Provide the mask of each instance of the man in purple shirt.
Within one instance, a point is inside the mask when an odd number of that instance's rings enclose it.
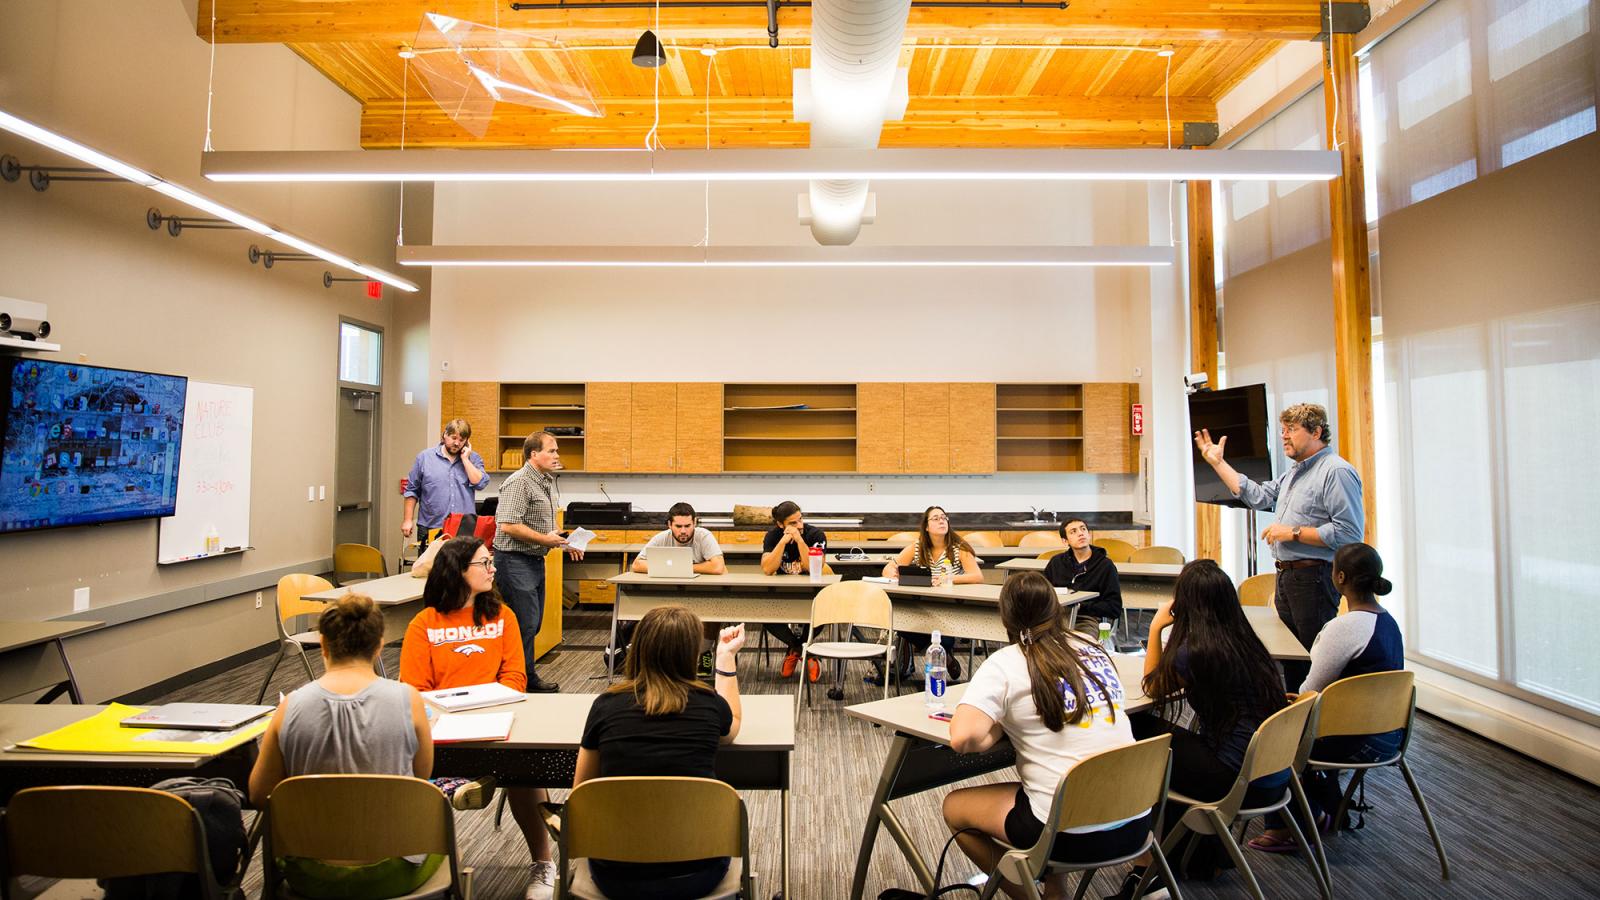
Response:
[[[471,426],[465,419],[456,418],[445,424],[439,445],[423,450],[418,454],[408,475],[404,498],[404,517],[401,527],[402,536],[409,538],[416,532],[420,551],[426,548],[429,530],[439,527],[451,513],[475,513],[475,493],[484,490],[489,482],[482,457],[470,447]]]

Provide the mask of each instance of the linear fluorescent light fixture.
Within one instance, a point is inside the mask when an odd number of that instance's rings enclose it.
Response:
[[[1167,266],[1173,264],[1174,248],[1165,246],[900,246],[896,247],[752,246],[689,247],[673,246],[524,246],[410,245],[397,248],[397,260],[404,266],[592,268],[713,268],[1022,267]]]
[[[419,149],[415,150],[299,151],[215,151],[202,155],[202,173],[212,181],[277,182],[355,181],[610,182],[801,182],[833,179],[887,181],[1168,181],[1172,180],[1295,181],[1331,180],[1340,174],[1340,153],[1332,150],[992,149],[749,149],[645,151]]]
[[[181,186],[31,122],[0,110],[0,128],[134,183],[151,189],[191,207],[321,259],[336,266],[407,292],[417,292],[418,286],[411,281],[347,258],[187,189]]]

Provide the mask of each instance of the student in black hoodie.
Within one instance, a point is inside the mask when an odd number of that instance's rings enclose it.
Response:
[[[1122,600],[1117,569],[1104,549],[1091,545],[1092,536],[1086,523],[1081,518],[1064,521],[1059,530],[1069,548],[1048,560],[1044,575],[1055,586],[1096,593],[1100,596],[1079,605],[1079,623],[1097,623],[1102,620],[1115,621],[1122,615]]]

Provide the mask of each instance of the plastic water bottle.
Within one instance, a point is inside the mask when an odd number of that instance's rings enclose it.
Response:
[[[824,555],[822,545],[816,545],[809,548],[809,574],[810,580],[815,581],[820,580],[823,574]]]
[[[1109,621],[1103,620],[1099,622],[1099,630],[1098,635],[1100,645],[1108,656],[1113,655],[1116,651],[1116,645],[1112,633],[1112,627]]]
[[[929,710],[942,710],[945,706],[944,697],[948,675],[945,651],[941,643],[941,633],[935,630],[931,635],[931,641],[926,651],[924,668],[925,682],[925,704]]]

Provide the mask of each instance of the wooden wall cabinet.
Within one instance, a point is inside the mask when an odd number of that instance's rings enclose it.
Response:
[[[956,474],[988,474],[996,472],[996,385],[992,383],[952,383],[950,387],[951,420],[949,429],[950,471]]]
[[[857,385],[857,471],[864,473],[904,473],[907,458],[905,420],[905,385],[901,383],[863,383]]]
[[[631,472],[632,430],[632,383],[603,382],[586,384],[585,468],[591,472]]]
[[[675,471],[678,433],[678,385],[674,383],[632,383],[631,398],[629,471],[639,473],[670,473]]]
[[[950,472],[951,461],[949,437],[951,419],[950,398],[950,384],[912,382],[904,384],[904,403],[905,463],[903,472],[918,474],[945,474]]]
[[[473,429],[470,441],[473,447],[484,459],[486,466],[491,469],[498,467],[499,401],[499,384],[495,382],[456,382],[443,384],[440,429],[451,419],[464,418]]]
[[[682,473],[720,473],[723,469],[723,385],[719,383],[678,383],[676,405],[676,450],[675,471]]]
[[[1138,402],[1139,385],[1135,383],[1092,383],[1084,385],[1084,415],[1083,467],[1085,472],[1104,473],[1136,473],[1138,464],[1139,439],[1131,434],[1131,404]]]

